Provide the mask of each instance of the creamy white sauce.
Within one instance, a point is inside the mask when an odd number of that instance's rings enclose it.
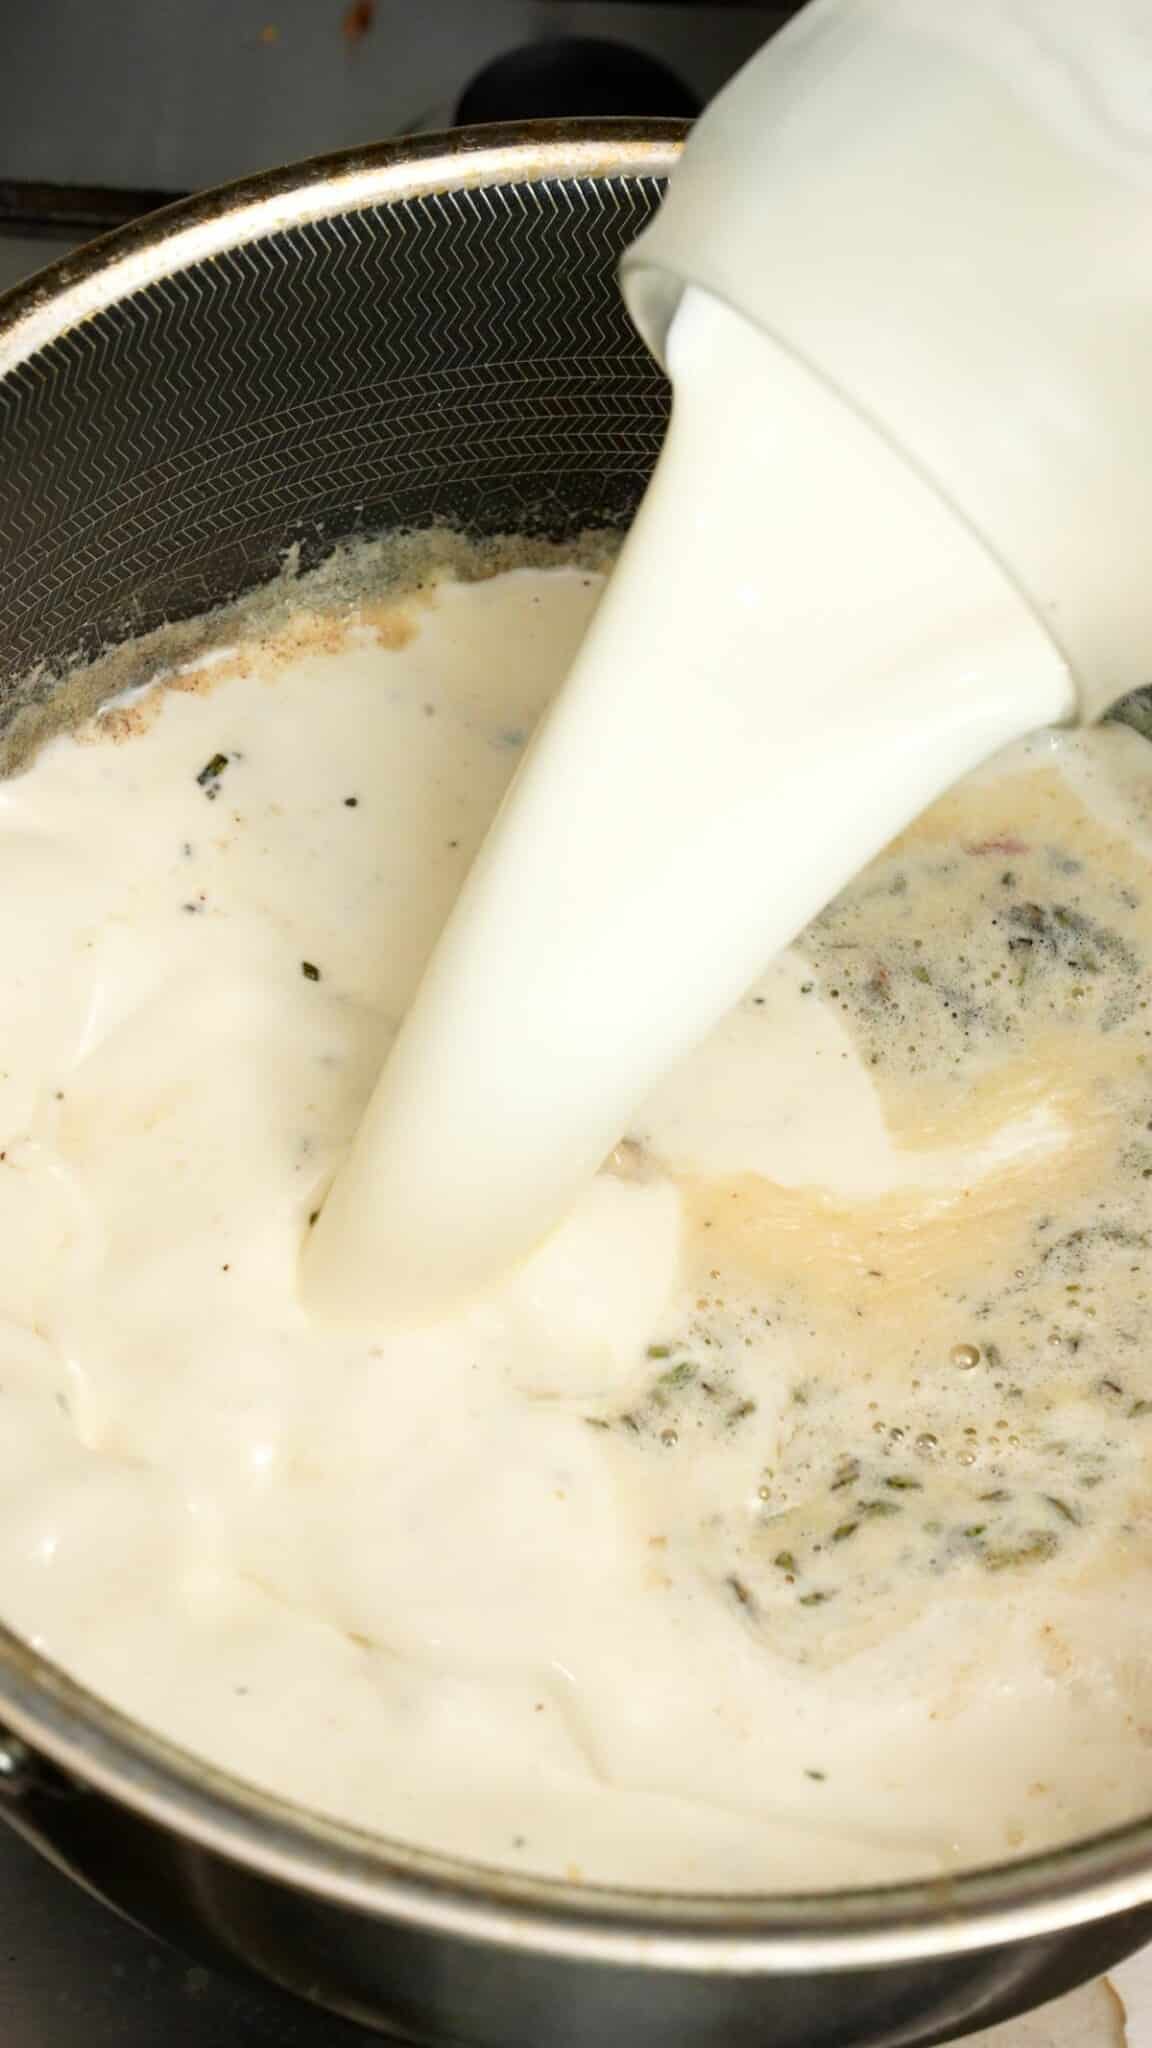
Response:
[[[1056,1389],[1106,1478],[1060,1514],[1041,1377],[1015,1396],[949,1361],[957,1342],[1031,1343],[1010,1291],[1032,1216],[1058,1186],[1068,1219],[1109,1195],[1112,1153],[1083,1165],[1084,1129],[1135,1127],[1142,1023],[1118,1026],[1114,1061],[1062,1092],[1023,1012],[940,1060],[932,1117],[919,1115],[917,1054],[948,1021],[885,1022],[934,992],[898,963],[920,929],[942,959],[967,943],[971,893],[1016,857],[918,854],[919,894],[890,893],[883,866],[782,960],[635,1118],[632,1136],[543,1253],[467,1312],[417,1330],[312,1323],[297,1299],[299,1250],[447,912],[541,708],[562,679],[600,587],[581,571],[521,571],[465,586],[443,583],[392,612],[309,621],[282,638],[202,667],[45,751],[0,793],[0,1612],[41,1649],[147,1723],[244,1777],[386,1834],[530,1869],[684,1888],[829,1888],[992,1859],[1121,1818],[1152,1796],[1142,1434],[1071,1383]],[[989,1535],[933,1564],[922,1516],[970,1525],[966,1491],[1021,1488],[1020,1528],[1046,1512],[1063,1548],[1032,1567],[987,1568]],[[865,963],[888,932],[896,1009],[852,1007],[837,980],[845,925]],[[1059,757],[1103,781],[1124,737],[1068,740]],[[963,800],[996,822],[1025,752]],[[1009,1290],[984,1318],[953,1276],[965,1261]],[[1057,822],[1076,844],[1099,832],[1066,791]],[[1066,1028],[1068,1074],[1104,1041]],[[1121,1360],[1126,1417],[1148,1347]],[[892,1508],[837,1539],[862,1496]],[[895,1485],[913,1473],[939,1507]]]

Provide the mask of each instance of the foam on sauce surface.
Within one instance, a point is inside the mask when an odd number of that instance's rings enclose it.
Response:
[[[1152,1678],[1149,1673],[1152,1155],[1152,843],[1146,741],[1117,728],[1021,746],[948,798],[869,869],[654,1096],[563,1232],[528,1266],[468,1312],[416,1333],[312,1326],[297,1304],[298,1251],[433,942],[540,709],[561,680],[600,587],[585,569],[524,570],[315,615],[225,655],[47,745],[29,772],[0,786],[0,944],[5,986],[0,1132],[0,1610],[42,1650],[147,1723],[250,1779],[382,1832],[532,1870],[679,1887],[826,1888],[990,1861],[1121,1820],[1152,1801]]]

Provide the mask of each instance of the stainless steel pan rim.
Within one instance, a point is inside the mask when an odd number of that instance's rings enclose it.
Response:
[[[117,1712],[0,1627],[0,1722],[63,1773],[229,1860],[301,1891],[374,1915],[506,1948],[642,1968],[737,1974],[860,1969],[970,1951],[1090,1923],[1152,1901],[1152,1818],[1041,1856],[940,1881],[798,1897],[674,1895],[530,1878],[359,1833],[265,1793],[195,1759]],[[460,187],[607,175],[660,177],[672,170],[684,131],[677,122],[598,122],[526,124],[419,137],[276,171],[169,208],[53,266],[0,300],[0,379],[108,306],[186,268],[292,225]]]
[[[179,270],[302,223],[454,189],[605,175],[661,177],[669,175],[684,140],[685,123],[660,120],[572,121],[457,129],[340,153],[269,172],[179,202],[96,241],[0,297],[0,378],[5,376],[41,348],[116,301],[141,291]]]
[[[8,1728],[80,1784],[94,1787],[175,1833],[283,1883],[366,1912],[415,1922],[425,1928],[522,1950],[652,1968],[738,1974],[859,1969],[972,1950],[1082,1925],[1145,1903],[1152,1897],[1152,1824],[1146,1820],[1046,1855],[945,1880],[805,1896],[675,1895],[526,1877],[482,1864],[423,1851],[330,1821],[224,1773],[147,1731],[45,1662],[9,1631],[0,1629],[0,1715]]]

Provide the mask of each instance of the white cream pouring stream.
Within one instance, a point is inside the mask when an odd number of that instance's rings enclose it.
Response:
[[[683,306],[668,346],[678,410],[658,471],[572,672],[471,872],[312,1239],[306,1272],[313,1305],[365,1317],[427,1307],[477,1290],[525,1254],[560,1220],[617,1139],[645,1090],[727,1010],[761,968],[895,831],[960,774],[1020,732],[1068,715],[1073,703],[1067,673],[1050,640],[987,554],[869,428],[737,316],[704,295]]]
[[[1016,735],[1102,707],[1137,682],[1152,623],[1138,535],[1146,530],[1149,428],[1142,382],[1133,418],[1132,346],[1150,359],[1147,120],[1131,81],[1151,69],[1147,27],[1128,0],[1093,9],[983,0],[958,24],[945,0],[822,0],[737,79],[701,123],[662,214],[633,256],[632,306],[665,355],[674,390],[673,420],[658,467],[592,631],[468,878],[310,1242],[304,1270],[310,1306],[353,1319],[429,1310],[482,1289],[556,1227],[653,1082],[721,1016],[756,973],[893,834],[954,780]]]

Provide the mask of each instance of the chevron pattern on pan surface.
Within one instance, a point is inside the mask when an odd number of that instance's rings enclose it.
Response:
[[[0,385],[0,675],[87,658],[111,641],[211,606],[274,571],[283,549],[298,540],[308,561],[348,534],[444,520],[476,530],[573,530],[590,521],[628,516],[660,446],[668,389],[626,319],[615,283],[616,260],[659,203],[660,181],[620,176],[497,186],[436,195],[310,223],[224,254],[153,285],[61,338]]]

